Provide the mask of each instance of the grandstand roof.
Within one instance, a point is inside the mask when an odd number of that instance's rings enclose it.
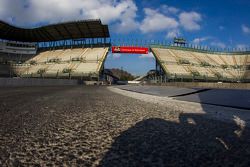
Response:
[[[14,41],[31,42],[44,42],[55,41],[71,39],[90,38],[103,38],[110,37],[109,32],[108,26],[101,23],[101,20],[97,19],[98,20],[88,20],[62,23],[49,25],[31,29],[16,27],[5,22],[1,21],[0,22],[0,39],[10,40]]]

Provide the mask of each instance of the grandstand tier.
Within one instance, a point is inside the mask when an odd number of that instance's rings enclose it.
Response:
[[[31,59],[21,64],[13,65],[16,68],[13,68],[17,76],[24,77],[51,77],[55,78],[72,76],[73,77],[94,76],[98,76],[100,73],[104,62],[108,52],[108,46],[103,48],[79,48],[60,50],[51,51],[47,51],[41,52],[35,56]]]
[[[169,78],[193,79],[204,80],[213,80],[236,81],[249,81],[250,77],[250,71],[249,67],[250,63],[250,55],[248,52],[236,53],[226,53],[218,52],[214,53],[210,52],[205,52],[203,51],[186,49],[181,47],[177,47],[169,46],[171,47],[156,46],[152,46],[151,49],[157,61],[165,73]]]
[[[87,20],[68,22],[32,28],[27,28],[17,27],[4,22],[0,20],[0,77],[28,77],[69,78],[73,77],[82,79],[86,76],[92,78],[94,77],[98,79],[104,68],[104,63],[110,44],[107,40],[110,36],[108,26],[103,24],[100,19],[95,20]]]

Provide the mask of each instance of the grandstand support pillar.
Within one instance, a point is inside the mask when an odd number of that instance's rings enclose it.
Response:
[[[163,73],[163,70],[161,66],[159,65],[160,74],[162,77]]]
[[[65,49],[65,47],[66,41],[64,39],[63,44],[63,49]]]
[[[104,38],[104,48],[106,44],[106,38]]]
[[[71,81],[71,73],[69,71],[69,78]]]
[[[11,68],[9,71],[9,76],[11,79]]]
[[[95,39],[91,38],[91,48],[93,48],[94,40]]]
[[[224,81],[223,70],[222,73],[222,78],[221,79],[223,83]]]
[[[156,59],[155,65],[155,69],[157,72],[157,61]]]
[[[155,68],[156,74],[154,75],[159,75],[157,74],[158,72],[158,63],[156,59],[156,63],[155,66],[156,64]]]

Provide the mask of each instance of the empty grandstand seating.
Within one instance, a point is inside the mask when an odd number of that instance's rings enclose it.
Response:
[[[193,55],[181,50],[179,51],[175,50],[171,50],[172,53],[177,57],[182,60],[186,60],[191,63],[199,64],[200,63],[199,60],[196,59]]]
[[[93,49],[88,49],[88,50],[84,55],[85,60],[88,61],[95,62],[100,61],[103,57],[103,53],[105,53],[105,48],[97,48]]]
[[[245,55],[240,55],[236,56],[234,55],[236,61],[236,65],[240,65],[245,64],[245,60],[247,56]]]
[[[77,77],[88,76],[92,74],[97,76],[99,73],[106,57],[108,50],[108,47],[103,48],[81,48],[65,49],[61,49],[49,51],[44,51],[39,53],[34,57],[28,60],[24,64],[16,65],[15,68],[16,73],[20,76],[27,77],[66,77],[70,76]]]
[[[30,60],[31,62],[32,60],[35,61],[37,63],[43,63],[48,62],[53,59],[57,59],[59,55],[63,53],[63,50],[57,50],[53,51],[47,51],[39,53],[39,54]]]
[[[160,59],[162,62],[166,62],[173,63],[173,64],[177,63],[177,61],[175,57],[170,54],[169,55],[168,49],[163,49],[159,48],[155,49],[153,48],[154,51],[156,55],[161,55]]]
[[[180,75],[190,75],[190,73],[182,66],[175,64],[164,64],[166,67],[166,69],[169,73],[178,75],[182,76]]]
[[[73,68],[73,75],[81,75],[79,76],[93,73],[95,73],[99,72],[97,71],[98,69],[97,70],[98,66],[98,63],[80,63],[78,66]]]
[[[84,54],[88,49],[89,48],[85,49],[80,48],[76,48],[74,49],[68,49],[64,50],[62,54],[60,56],[61,61],[65,61],[78,60],[76,59],[80,60]]]
[[[30,66],[26,64],[22,64],[26,61],[34,57],[33,55],[17,54],[5,53],[1,53],[0,51],[0,76],[5,77],[21,76],[20,75],[21,73],[29,67]]]
[[[17,54],[1,53],[0,51],[0,63],[8,63],[6,62],[13,63],[22,63],[32,58],[34,56],[32,55],[23,55]]]
[[[196,50],[194,50],[177,47],[152,47],[151,49],[163,69],[167,75],[182,78],[186,78],[209,79],[214,80],[219,79],[231,81],[235,81],[247,79],[250,79],[249,72],[246,68],[247,64],[250,64],[250,59],[249,61],[250,54],[246,52],[238,53],[226,53],[220,52],[214,53],[206,51],[207,52]]]

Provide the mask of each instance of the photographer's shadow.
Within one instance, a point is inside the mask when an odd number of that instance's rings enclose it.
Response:
[[[132,127],[125,131],[119,136],[115,140],[110,149],[105,155],[100,164],[100,166],[106,166],[110,167],[115,166],[186,166],[228,166],[232,165],[245,166],[249,166],[250,162],[250,149],[249,130],[245,129],[242,129],[236,125],[224,123],[223,122],[204,119],[202,115],[196,114],[181,114],[178,122],[173,122],[162,119],[156,118],[149,119],[139,122]]]

